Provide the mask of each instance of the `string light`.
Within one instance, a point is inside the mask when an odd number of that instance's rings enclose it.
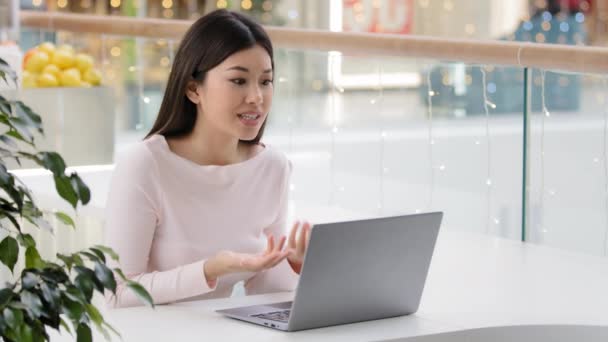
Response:
[[[34,7],[37,7],[41,6],[42,2],[42,0],[33,0],[32,3]]]
[[[173,5],[173,1],[171,0],[162,0],[162,7],[166,9],[168,9],[172,7]]]
[[[116,8],[120,7],[121,5],[121,0],[111,0],[110,3],[111,7]]]
[[[606,224],[604,236],[603,246],[603,250],[604,256],[608,256],[608,147],[608,104],[605,96],[602,100],[602,104],[604,108],[603,138],[603,153],[604,181],[604,194],[605,206]],[[605,95],[608,90],[608,80],[605,76],[602,81]]]
[[[540,214],[539,222],[541,222],[541,230],[544,234],[549,231],[544,227],[544,215],[545,187],[544,180],[545,182],[545,163],[544,159],[545,153],[544,144],[545,140],[544,136],[545,132],[545,118],[550,116],[549,112],[546,105],[546,93],[545,89],[546,79],[546,71],[541,69],[541,104],[542,108],[541,121],[540,153],[540,192],[539,197]]]
[[[67,0],[58,0],[57,2],[57,6],[60,8],[65,8],[67,5]]]
[[[487,144],[486,149],[487,157],[487,168],[486,172],[487,176],[486,185],[486,233],[489,233],[490,225],[489,227],[490,222],[491,204],[490,200],[491,198],[491,188],[492,184],[491,169],[491,144],[489,126],[490,115],[489,110],[490,107],[494,109],[496,108],[496,105],[489,101],[487,91],[487,75],[486,70],[491,69],[493,72],[494,68],[493,65],[491,68],[485,67],[480,68],[482,75],[482,89],[484,102],[485,122],[485,132]]]
[[[121,51],[120,47],[116,46],[115,46],[111,48],[110,53],[113,57],[119,57],[121,55]]]
[[[245,0],[241,1],[241,7],[245,10],[250,10],[252,7],[252,1],[250,0]]]
[[[389,171],[385,164],[385,140],[386,135],[381,121],[380,133],[381,143],[380,157],[380,161],[379,190],[379,214],[382,214],[382,209],[384,206],[384,182],[385,184],[384,176]],[[377,61],[378,69],[378,77],[377,81],[378,91],[378,109],[374,111],[381,117],[383,112],[383,94],[383,68],[381,63]],[[375,98],[373,104],[377,103]]]
[[[216,3],[216,7],[219,9],[223,9],[227,8],[228,4],[226,0],[218,0]]]
[[[431,77],[432,68],[429,68],[427,75],[427,94],[428,122],[427,133],[429,142],[428,146],[429,162],[429,195],[427,207],[430,212],[433,203],[434,185],[434,172],[435,172],[434,168],[433,147],[434,143],[433,134],[433,126],[432,128],[433,114],[432,97],[436,95],[432,88]]]

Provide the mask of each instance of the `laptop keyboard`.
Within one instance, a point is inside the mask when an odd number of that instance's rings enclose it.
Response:
[[[291,310],[282,310],[280,311],[270,312],[261,314],[251,315],[253,317],[270,320],[287,323],[288,321]]]

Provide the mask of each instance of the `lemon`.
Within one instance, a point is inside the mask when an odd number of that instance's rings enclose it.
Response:
[[[50,73],[41,73],[37,78],[37,82],[38,86],[43,87],[55,87],[59,86],[59,82],[55,75],[54,75]]]
[[[49,55],[45,52],[37,50],[31,54],[28,58],[25,66],[25,70],[33,73],[37,73],[41,71],[49,62]]]
[[[61,73],[61,71],[59,67],[57,65],[53,64],[49,64],[43,68],[41,73],[48,73],[53,75],[57,78],[59,78]]]
[[[25,88],[33,88],[37,87],[37,83],[36,78],[37,80],[37,75],[26,70],[22,72],[22,87]]]
[[[83,73],[87,70],[93,67],[94,61],[93,57],[87,54],[84,54],[80,53],[75,56],[75,64],[78,69]]]
[[[52,63],[56,65],[61,69],[68,69],[74,66],[75,64],[75,60],[73,52],[72,52],[65,50],[60,50],[58,49],[54,54],[53,56]],[[32,55],[32,57],[30,59],[34,57]]]
[[[60,78],[60,82],[62,86],[73,87],[80,87],[81,85],[81,75],[80,71],[76,68],[69,68],[71,69],[64,70],[61,74]]]
[[[98,69],[90,68],[84,73],[83,77],[84,81],[85,81],[95,86],[100,85],[101,81],[101,73]]]
[[[37,49],[45,52],[52,58],[53,55],[56,49],[55,45],[53,43],[49,42],[44,42],[37,46]]]

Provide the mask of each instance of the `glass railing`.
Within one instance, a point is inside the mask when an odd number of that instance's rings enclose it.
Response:
[[[606,255],[608,223],[607,108],[605,75],[547,71],[519,66],[483,65],[407,57],[394,57],[277,47],[275,54],[275,97],[264,140],[284,151],[294,164],[291,186],[290,216],[310,219],[315,222],[440,210],[445,213],[442,229],[490,234],[516,240],[523,240],[598,255]],[[178,40],[126,37],[28,29],[23,31],[24,50],[51,38],[57,44],[69,44],[94,56],[103,73],[105,86],[98,88],[23,89],[19,95],[42,115],[46,125],[55,125],[44,143],[65,155],[70,165],[110,164],[121,150],[144,137],[155,119]],[[84,173],[85,181],[90,179],[95,200],[90,211],[79,217],[100,231],[110,168],[88,168]],[[88,232],[86,243],[99,238],[101,234]]]

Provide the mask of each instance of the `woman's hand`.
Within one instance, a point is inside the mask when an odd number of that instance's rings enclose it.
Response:
[[[290,265],[296,274],[300,274],[305,254],[308,246],[308,242],[310,237],[310,230],[313,228],[309,222],[300,223],[300,221],[296,221],[294,224],[290,233],[289,241],[287,250],[289,251],[287,258]]]
[[[226,274],[240,272],[257,272],[274,267],[279,263],[286,258],[289,253],[289,250],[283,250],[286,240],[285,235],[280,238],[278,243],[275,243],[273,235],[267,235],[267,248],[263,253],[259,254],[238,253],[231,251],[222,251],[212,258],[207,260],[204,267],[204,274],[210,287],[215,287],[218,277]]]

